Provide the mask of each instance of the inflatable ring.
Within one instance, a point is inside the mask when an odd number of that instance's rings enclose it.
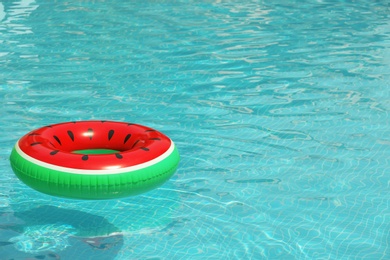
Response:
[[[110,199],[136,195],[153,189],[163,184],[174,174],[179,162],[179,154],[172,140],[160,132],[145,126],[121,122],[105,121],[81,121],[77,122],[69,122],[46,126],[32,131],[21,138],[16,144],[11,153],[10,160],[12,168],[18,178],[32,188],[43,193],[55,196],[80,199]]]

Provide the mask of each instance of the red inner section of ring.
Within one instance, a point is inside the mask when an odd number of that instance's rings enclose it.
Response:
[[[106,121],[83,121],[79,122],[74,122],[64,123],[43,127],[33,131],[22,137],[19,141],[19,146],[22,151],[28,155],[40,161],[64,167],[80,169],[98,170],[115,169],[133,166],[152,160],[167,151],[171,144],[170,139],[160,132],[145,126],[120,122]],[[92,149],[109,149],[119,151],[115,153],[105,154],[77,154],[72,152],[79,150],[89,150]]]

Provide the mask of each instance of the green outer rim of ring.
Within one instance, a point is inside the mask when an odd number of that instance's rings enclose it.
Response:
[[[161,161],[145,168],[123,173],[113,174],[76,174],[52,169],[38,165],[29,161],[24,158],[13,148],[10,157],[11,166],[17,177],[27,185],[36,190],[46,194],[61,197],[77,199],[87,199],[94,200],[119,198],[137,195],[161,186],[164,183],[173,175],[179,163],[180,157],[177,148],[175,147],[170,155]]]

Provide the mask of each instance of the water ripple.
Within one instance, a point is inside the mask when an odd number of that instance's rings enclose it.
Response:
[[[390,186],[387,173],[389,168],[390,61],[389,6],[382,1],[306,1],[247,2],[240,3],[223,1],[207,2],[109,1],[58,1],[44,4],[32,1],[0,2],[0,65],[0,88],[2,128],[0,159],[3,192],[0,208],[13,213],[12,207],[24,205],[59,204],[101,214],[124,227],[125,245],[115,257],[119,259],[137,258],[204,259],[235,258],[240,259],[341,259],[349,257],[363,259],[384,259],[388,256],[389,205],[387,193]],[[9,167],[8,155],[14,142],[26,132],[43,125],[82,119],[107,119],[134,122],[151,126],[169,135],[177,145],[182,158],[177,174],[163,187],[145,195],[125,200],[97,204],[93,202],[66,202],[35,193],[20,184]],[[71,251],[84,252],[84,248],[75,248],[66,239],[72,230],[62,226],[48,226],[44,224],[29,228],[14,241],[0,243],[5,252],[15,252],[15,245],[24,255],[19,258],[36,257],[28,250],[40,247],[54,250],[59,257],[68,258]],[[102,253],[104,240],[90,239],[77,244]],[[32,240],[34,235],[39,236],[38,242]],[[9,236],[7,229],[0,236]],[[170,191],[166,198],[160,194]]]

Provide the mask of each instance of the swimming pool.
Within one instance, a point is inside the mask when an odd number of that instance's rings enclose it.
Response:
[[[226,1],[134,1],[130,4],[123,1],[23,1],[3,1],[0,5],[0,83],[1,108],[0,165],[0,256],[5,259],[386,259],[390,257],[389,163],[390,153],[390,6],[384,1],[245,1],[241,3]],[[30,130],[52,123],[87,119],[103,119],[138,123],[158,129],[173,139],[181,153],[181,163],[174,177],[160,188],[136,197],[104,201],[82,201],[57,198],[41,194],[27,187],[13,175],[8,158],[15,141]]]

